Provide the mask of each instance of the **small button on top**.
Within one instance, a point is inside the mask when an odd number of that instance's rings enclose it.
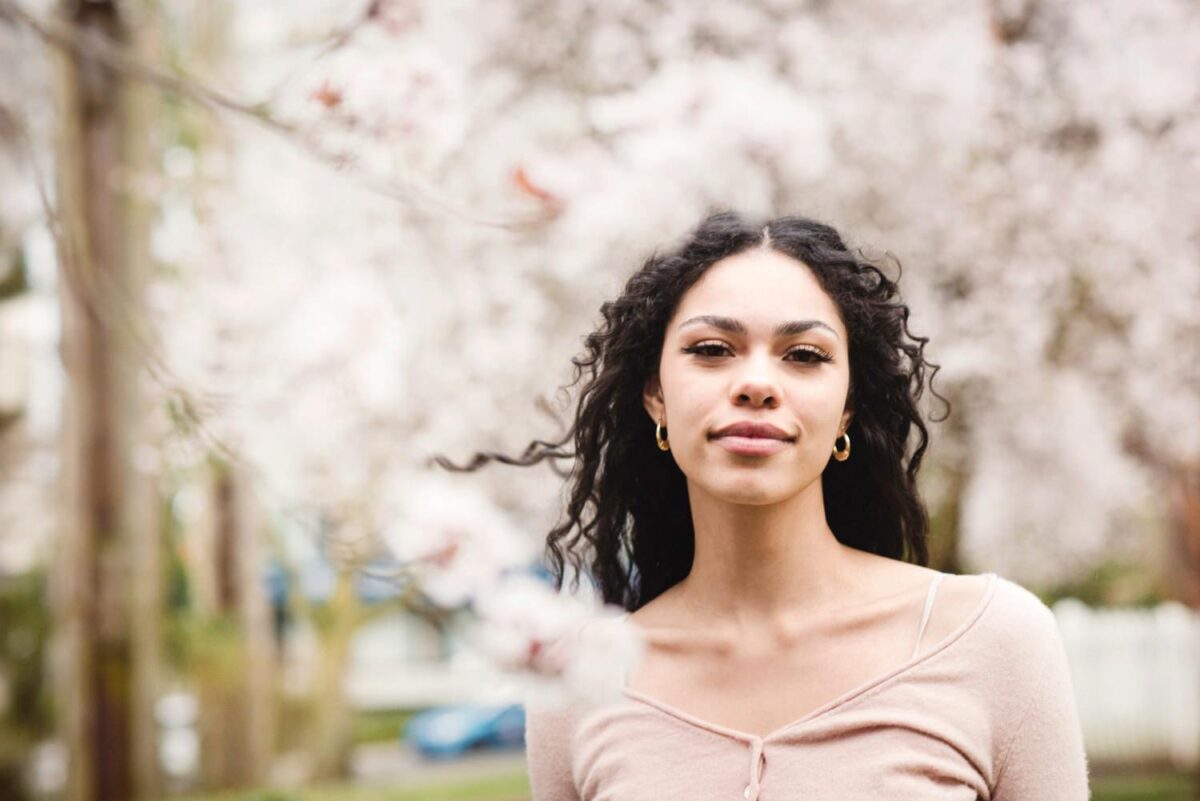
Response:
[[[751,786],[747,785],[744,790],[743,795],[744,799],[750,799],[751,795]]]

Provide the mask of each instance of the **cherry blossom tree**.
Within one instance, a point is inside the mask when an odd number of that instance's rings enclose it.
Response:
[[[375,181],[333,200],[333,177],[307,194],[326,201],[301,207],[301,170],[272,165],[269,153],[243,149],[241,169],[293,199],[256,206],[296,211],[313,240],[292,239],[289,245],[310,255],[306,287],[338,283],[320,294],[327,336],[342,329],[335,353],[360,352],[375,385],[347,394],[384,400],[382,422],[404,445],[381,458],[405,480],[429,452],[518,446],[547,428],[529,404],[565,375],[546,369],[548,353],[564,366],[597,306],[648,250],[679,235],[713,204],[760,213],[804,212],[840,223],[865,250],[903,263],[916,329],[931,335],[942,390],[954,403],[954,423],[938,428],[928,492],[934,503],[954,503],[963,568],[993,568],[1042,587],[1069,580],[1115,554],[1140,555],[1145,533],[1170,525],[1166,494],[1194,483],[1200,428],[1186,423],[1197,399],[1195,190],[1196,96],[1195,13],[1185,2],[1143,7],[1038,3],[886,7],[877,3],[637,4],[607,3],[430,4],[374,3],[363,16],[317,3],[302,28],[347,32],[284,77],[263,76],[246,91],[276,86],[276,104],[319,148]],[[499,504],[522,515],[548,498],[507,470],[480,477]],[[225,234],[265,246],[251,208],[261,199],[243,190]],[[286,29],[261,22],[262,10],[245,22],[260,53],[296,48]],[[413,401],[411,414],[396,414],[401,383],[444,403]],[[349,425],[348,399],[313,415]],[[368,480],[336,458],[349,493]],[[348,321],[378,320],[354,348]],[[401,212],[377,199],[380,185],[406,200]],[[267,255],[229,259],[256,276]],[[273,303],[270,292],[228,289]],[[458,356],[448,361],[438,343],[449,341]],[[334,452],[323,442],[314,449],[318,461]],[[329,353],[313,342],[313,361]],[[346,312],[328,305],[347,297]]]
[[[193,60],[190,75],[113,57],[115,65],[200,110],[219,135],[197,139],[184,126],[161,133],[161,166],[142,178],[156,209],[152,247],[157,269],[146,304],[159,447],[144,457],[156,470],[185,472],[217,452],[242,464],[263,508],[323,516],[349,544],[347,563],[389,549],[434,601],[493,621],[471,637],[501,665],[596,686],[544,644],[580,623],[579,600],[534,590],[511,572],[535,557],[558,512],[562,478],[549,470],[490,469],[464,477],[430,469],[435,454],[463,460],[477,450],[521,451],[530,440],[561,434],[570,404],[570,362],[604,301],[647,254],[679,237],[712,207],[733,207],[753,215],[806,214],[837,224],[864,253],[902,271],[913,331],[930,336],[938,389],[954,410],[937,426],[925,480],[942,567],[995,571],[1044,589],[1068,585],[1112,559],[1156,561],[1179,595],[1196,604],[1200,554],[1200,333],[1193,309],[1200,298],[1197,165],[1200,12],[1184,0],[1139,4],[998,0],[986,3],[768,0],[709,2],[385,0],[230,5],[220,65]],[[33,5],[24,25],[55,47],[77,46]],[[202,6],[179,2],[161,11],[183,31]]]

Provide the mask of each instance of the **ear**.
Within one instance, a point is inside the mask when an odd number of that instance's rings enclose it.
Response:
[[[847,408],[843,413],[839,428],[839,436],[848,429],[852,421],[854,414],[853,410]]]
[[[646,380],[643,391],[643,404],[654,423],[665,420],[665,403],[658,374],[654,373]]]

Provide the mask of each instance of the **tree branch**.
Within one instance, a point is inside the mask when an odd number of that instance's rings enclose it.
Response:
[[[350,169],[351,173],[371,191],[404,203],[431,207],[469,223],[509,230],[526,230],[540,226],[556,215],[558,209],[546,208],[533,215],[504,217],[486,216],[466,210],[464,205],[438,196],[433,190],[412,180],[402,183],[373,176],[347,162],[345,156],[330,151],[315,140],[310,133],[293,124],[275,117],[266,103],[249,103],[207,86],[192,78],[175,74],[140,59],[112,41],[86,35],[74,24],[58,19],[41,19],[22,8],[13,0],[0,0],[0,21],[25,28],[51,46],[103,65],[130,78],[145,82],[216,111],[234,114],[248,119],[288,139],[322,163],[339,171]]]

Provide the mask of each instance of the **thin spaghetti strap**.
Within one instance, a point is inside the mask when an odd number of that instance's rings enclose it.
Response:
[[[912,655],[910,659],[916,658],[920,649],[921,640],[929,618],[933,605],[938,585],[945,574],[939,571],[932,579],[927,593],[923,611]]]
[[[626,665],[622,672],[621,689],[623,690],[628,688],[632,665]],[[618,619],[623,622],[627,622],[630,618],[631,614],[630,612],[625,612],[618,617]]]

